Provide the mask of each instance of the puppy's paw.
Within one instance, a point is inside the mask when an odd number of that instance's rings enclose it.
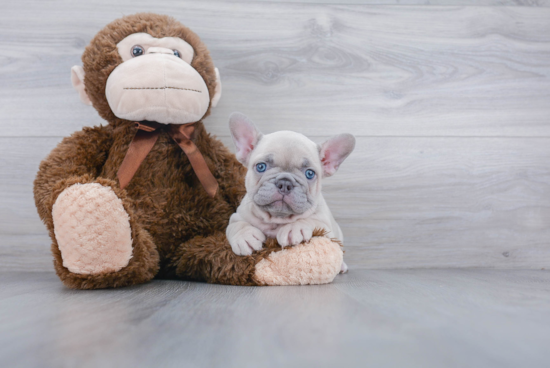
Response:
[[[300,222],[288,224],[280,228],[277,234],[277,240],[280,246],[284,247],[298,244],[304,241],[308,241],[312,238],[313,228],[306,223]]]
[[[344,274],[348,272],[348,268],[347,264],[343,261],[342,260],[341,269],[340,267],[340,272],[338,273],[343,274]]]
[[[266,239],[266,238],[262,231],[252,226],[246,226],[235,234],[232,238],[228,239],[234,253],[238,255],[250,255],[253,251],[257,250],[261,250]]]

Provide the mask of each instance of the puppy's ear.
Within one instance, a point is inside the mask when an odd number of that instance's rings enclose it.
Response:
[[[230,117],[229,125],[230,127],[230,131],[236,147],[236,156],[239,161],[247,166],[250,154],[260,140],[262,135],[251,120],[243,114],[235,111]]]
[[[323,176],[326,177],[332,176],[338,169],[340,165],[349,155],[353,150],[355,146],[355,139],[353,135],[349,134],[341,134],[330,138],[328,140],[321,144],[320,151],[320,157],[323,168]]]

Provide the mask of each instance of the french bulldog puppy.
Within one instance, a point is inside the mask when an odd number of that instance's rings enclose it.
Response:
[[[354,150],[355,138],[350,134],[343,134],[332,137],[320,145],[315,143],[302,134],[290,131],[283,131],[262,135],[251,120],[241,113],[232,113],[229,124],[232,137],[236,146],[236,158],[249,169],[245,179],[247,192],[236,212],[231,217],[226,232],[227,238],[234,252],[239,255],[249,255],[255,250],[260,250],[267,237],[276,239],[282,247],[298,244],[311,239],[313,230],[318,227],[328,231],[327,236],[343,242],[343,235],[339,226],[335,221],[321,193],[321,182],[323,178],[333,175],[344,160]],[[347,272],[347,266],[343,262],[341,272]]]

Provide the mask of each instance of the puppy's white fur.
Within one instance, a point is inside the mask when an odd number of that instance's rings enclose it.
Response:
[[[281,131],[266,135],[262,135],[251,121],[244,114],[234,113],[230,119],[230,130],[236,146],[236,156],[248,169],[245,181],[247,192],[236,212],[231,217],[226,233],[234,253],[241,255],[249,255],[255,250],[260,250],[267,237],[275,238],[282,247],[298,244],[311,239],[313,230],[318,227],[328,231],[327,236],[343,241],[342,231],[334,219],[321,193],[321,179],[333,175],[344,160],[353,150],[355,143],[354,137],[348,133],[333,137],[322,144],[318,145],[300,133],[288,131]],[[305,176],[308,169],[316,173],[312,179]],[[342,272],[347,271],[347,266],[343,262]],[[260,169],[266,168],[263,172],[258,171],[258,163]]]

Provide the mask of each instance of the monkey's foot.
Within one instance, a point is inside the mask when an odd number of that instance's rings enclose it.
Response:
[[[73,273],[80,274],[95,274],[118,271],[127,265],[132,256],[132,241],[129,217],[123,206],[122,202],[110,187],[95,183],[74,184],[63,191],[56,200],[52,211],[55,235],[63,260],[63,266]]]
[[[318,237],[313,237],[309,242],[300,244],[280,251],[271,253],[269,256],[258,263],[255,268],[255,278],[260,284],[271,285],[293,285],[324,284],[332,282],[336,276],[340,272],[343,259],[343,252],[340,245],[325,237],[320,236]]]

